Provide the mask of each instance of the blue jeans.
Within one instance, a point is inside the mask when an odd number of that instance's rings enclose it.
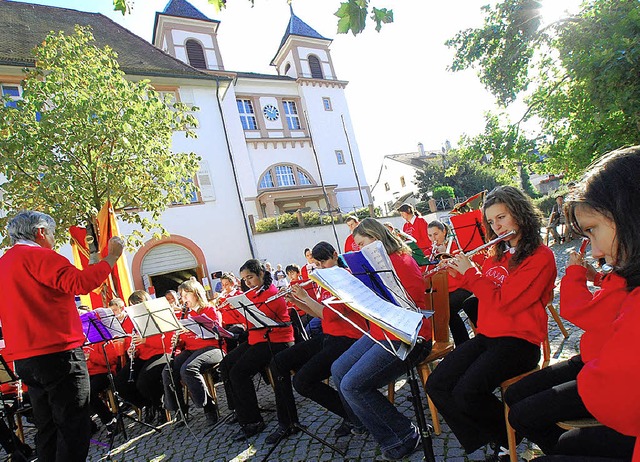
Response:
[[[223,355],[221,350],[212,346],[208,346],[195,351],[189,350],[185,350],[175,357],[171,374],[169,372],[169,366],[165,366],[162,372],[162,376],[164,388],[164,400],[165,408],[170,411],[176,411],[179,405],[184,410],[186,406],[182,397],[180,386],[180,380],[187,386],[191,394],[195,406],[200,408],[204,407],[208,399],[211,399],[202,374],[203,371],[209,369],[222,361]],[[180,403],[176,403],[175,397],[171,382],[171,377],[173,377],[175,389]]]
[[[367,336],[363,336],[333,363],[331,372],[350,421],[356,427],[365,426],[378,443],[383,451],[396,448],[415,436],[416,432],[410,420],[398,411],[378,389],[388,384],[406,372],[407,364],[386,351]],[[396,349],[401,342],[393,342]]]
[[[37,431],[36,448],[39,461],[47,462],[54,461],[77,462],[85,461],[89,450],[90,434],[89,398],[89,376],[83,350],[78,348],[71,350],[28,358],[15,361],[15,371],[28,387]]]

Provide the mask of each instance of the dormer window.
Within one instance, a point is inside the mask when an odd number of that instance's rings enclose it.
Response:
[[[317,57],[313,55],[309,55],[308,57],[308,61],[311,73],[312,78],[322,79],[324,78],[320,61]]]
[[[207,67],[204,52],[201,44],[195,40],[189,39],[186,43],[186,50],[189,63],[192,67],[199,69],[207,69]]]

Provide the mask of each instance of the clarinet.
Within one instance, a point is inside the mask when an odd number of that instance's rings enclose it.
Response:
[[[171,352],[170,357],[173,362],[174,359],[176,354],[177,346],[179,341],[180,333],[176,332],[173,337],[172,340]],[[184,319],[186,317],[188,310],[186,304],[183,304],[181,309],[181,313],[180,320]]]
[[[128,381],[130,383],[134,382],[134,367],[133,369],[134,364],[136,349],[136,345],[133,339],[133,336],[137,333],[134,327],[132,331],[131,343],[127,351],[130,361],[130,369]]]

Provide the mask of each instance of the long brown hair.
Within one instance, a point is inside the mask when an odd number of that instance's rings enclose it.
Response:
[[[537,248],[543,243],[540,231],[543,221],[542,214],[533,203],[529,197],[520,190],[511,186],[498,186],[487,194],[482,208],[484,225],[487,232],[488,240],[495,239],[497,235],[486,220],[486,209],[497,204],[504,204],[507,208],[519,227],[520,237],[514,254],[509,263],[510,268],[515,268],[525,259],[534,253]],[[494,246],[492,252],[496,259],[502,259],[507,249],[507,243],[503,241]]]
[[[379,240],[383,245],[388,255],[395,253],[402,253],[411,254],[411,250],[396,236],[390,232],[387,228],[376,220],[368,217],[362,220],[358,226],[354,230],[352,234]]]

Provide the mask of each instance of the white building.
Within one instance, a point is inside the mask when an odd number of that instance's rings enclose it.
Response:
[[[443,155],[441,149],[425,150],[422,143],[418,143],[418,151],[406,153],[392,154],[384,156],[377,179],[371,189],[374,205],[381,208],[383,215],[391,214],[404,202],[412,204],[420,202],[418,185],[416,179],[416,173],[421,170],[425,163],[438,161]]]
[[[175,134],[172,147],[175,152],[193,151],[202,158],[201,169],[196,179],[201,191],[191,205],[170,207],[160,220],[171,236],[160,241],[149,239],[143,247],[129,257],[135,288],[154,285],[160,294],[193,274],[202,278],[217,270],[236,270],[250,257],[275,259],[284,253],[283,262],[302,260],[302,248],[285,249],[286,241],[277,246],[258,245],[250,227],[253,220],[300,209],[349,212],[369,205],[371,200],[350,118],[344,91],[347,82],[337,78],[329,48],[331,40],[323,37],[291,12],[289,24],[271,62],[278,75],[226,71],[217,38],[219,21],[208,18],[185,0],[170,0],[163,12],[156,14],[152,45],[101,15],[66,9],[14,2],[0,2],[0,81],[3,93],[20,92],[21,68],[34,65],[29,51],[41,41],[52,27],[71,33],[75,24],[90,25],[99,46],[110,45],[118,54],[121,67],[131,79],[148,78],[157,90],[174,93],[177,100],[199,107],[197,138],[191,139]],[[126,233],[132,229],[123,223],[121,230]]]

